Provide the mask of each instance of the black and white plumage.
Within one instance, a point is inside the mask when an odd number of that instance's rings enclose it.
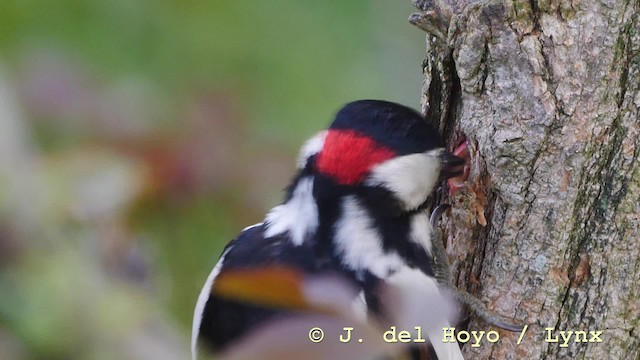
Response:
[[[445,151],[444,146],[436,131],[414,110],[394,103],[372,100],[364,100],[348,104],[339,111],[329,129],[320,133],[306,143],[298,161],[298,173],[289,187],[284,202],[270,211],[263,222],[247,228],[225,248],[220,259],[208,278],[198,299],[194,315],[192,349],[195,359],[198,348],[203,347],[218,351],[246,335],[255,327],[274,318],[288,316],[287,311],[266,308],[222,298],[211,292],[216,276],[225,271],[277,265],[292,267],[306,274],[338,273],[356,283],[362,295],[353,300],[364,313],[386,313],[374,290],[383,282],[403,284],[423,282],[435,285],[431,248],[432,232],[428,215],[423,206],[439,180],[460,173],[464,161]],[[439,341],[431,341],[439,358],[461,359],[457,344],[443,344]]]

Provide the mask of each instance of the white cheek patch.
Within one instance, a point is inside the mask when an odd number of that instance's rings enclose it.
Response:
[[[420,153],[397,157],[389,160],[377,165],[371,170],[370,174],[365,182],[365,185],[374,186],[381,186],[393,192],[404,204],[406,210],[411,210],[415,209],[424,202],[435,186],[437,182],[441,168],[439,156],[443,149],[436,149],[424,153]]]
[[[344,265],[355,271],[362,270],[366,270],[380,278],[385,278],[403,264],[402,258],[395,252],[385,252],[382,246],[382,237],[373,227],[373,221],[368,215],[365,209],[362,208],[354,197],[350,196],[344,198],[342,216],[336,224],[335,244]]]
[[[302,169],[305,167],[307,162],[310,157],[318,153],[322,150],[328,131],[324,130],[316,134],[316,135],[305,142],[300,151],[297,161],[297,168]]]
[[[302,244],[307,234],[311,234],[315,232],[318,226],[318,210],[317,205],[313,196],[313,177],[307,177],[299,180],[294,190],[291,198],[285,203],[274,208],[267,214],[265,222],[266,226],[265,237],[272,237],[288,231],[291,241],[298,246]]]

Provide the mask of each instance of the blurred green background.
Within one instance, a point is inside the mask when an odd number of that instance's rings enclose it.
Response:
[[[424,35],[405,20],[413,10],[409,1],[368,0],[346,1],[261,1],[3,0],[0,4],[0,288],[0,359],[186,359],[193,307],[201,287],[227,241],[246,226],[261,221],[267,210],[277,204],[294,168],[296,152],[304,140],[327,125],[338,108],[346,102],[366,98],[388,99],[418,108]]]

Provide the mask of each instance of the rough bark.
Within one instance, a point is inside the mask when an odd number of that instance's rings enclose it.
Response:
[[[498,343],[481,342],[479,348],[467,343],[462,351],[470,358],[518,359],[523,358],[610,358],[629,359],[640,358],[640,172],[640,0],[544,0],[482,1],[422,0],[414,3],[422,12],[412,15],[410,21],[427,32],[427,56],[424,63],[423,112],[442,130],[452,147],[466,137],[471,150],[471,171],[466,188],[451,198],[443,191],[438,200],[455,206],[443,223],[447,249],[458,286],[478,296],[488,307],[501,315],[530,325],[520,345],[516,345],[519,334],[501,331]],[[558,330],[588,331],[603,331],[600,343],[569,342],[567,348],[545,340],[548,327]],[[467,330],[492,330],[488,326],[472,316]]]

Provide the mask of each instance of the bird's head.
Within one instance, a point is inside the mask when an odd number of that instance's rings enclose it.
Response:
[[[314,173],[346,191],[353,192],[376,198],[383,196],[392,199],[395,207],[402,211],[413,211],[425,202],[439,180],[445,179],[461,174],[465,161],[445,150],[444,145],[436,130],[417,112],[407,107],[390,102],[374,100],[363,100],[347,104],[339,111],[330,127],[313,138],[303,148],[299,162],[300,167],[311,167]],[[317,191],[324,191],[320,187]]]

